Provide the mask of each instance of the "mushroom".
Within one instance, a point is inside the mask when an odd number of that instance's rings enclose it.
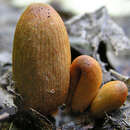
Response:
[[[20,93],[23,98],[23,108],[31,108],[35,109],[44,114],[47,115],[51,113],[56,110],[59,105],[63,104],[67,96],[69,86],[70,82],[70,67],[71,61],[70,46],[67,32],[63,22],[61,18],[57,12],[50,6],[46,4],[38,3],[32,4],[25,10],[17,24],[14,38],[13,49],[12,64],[13,62],[13,79],[15,82],[15,86],[16,90]]]
[[[70,88],[67,100],[66,99],[67,108],[69,108],[74,112],[83,112],[90,104],[97,94],[97,93],[102,82],[102,72],[101,68],[99,64],[95,59],[91,57],[86,55],[83,55],[78,57],[72,62],[70,70],[70,75],[71,79]]]
[[[128,89],[124,82],[120,81],[111,81],[107,83],[103,85],[103,86],[99,91],[97,95],[92,102],[90,109],[90,112],[92,116],[96,118],[100,118],[104,116],[105,114],[105,112],[109,112],[118,108],[124,103],[128,94]]]

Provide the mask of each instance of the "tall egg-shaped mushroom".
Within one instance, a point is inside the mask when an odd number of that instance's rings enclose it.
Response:
[[[61,18],[57,12],[50,6],[46,4],[38,3],[34,3],[29,6],[24,12],[21,17],[16,27],[15,35],[14,37],[12,63],[13,61],[13,79],[15,82],[15,86],[18,92],[22,95],[24,103],[24,107],[27,108],[31,107],[35,109],[44,114],[49,114],[55,110],[60,105],[65,101],[68,92],[70,77],[70,67],[71,61],[70,46],[67,32],[63,22]]]

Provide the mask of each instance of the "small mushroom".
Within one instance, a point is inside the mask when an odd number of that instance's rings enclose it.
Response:
[[[70,70],[70,72],[71,81],[70,88],[68,96],[66,103],[68,108],[71,108],[73,112],[83,112],[90,104],[95,97],[97,93],[102,82],[102,72],[101,68],[99,64],[95,59],[91,57],[86,55],[83,55],[78,57],[72,62]]]
[[[94,99],[91,105],[90,110],[91,115],[96,118],[100,118],[104,116],[105,114],[105,112],[109,112],[118,108],[124,103],[128,94],[128,89],[124,82],[120,81],[113,81],[109,82],[103,85],[103,86],[99,91],[97,95]]]

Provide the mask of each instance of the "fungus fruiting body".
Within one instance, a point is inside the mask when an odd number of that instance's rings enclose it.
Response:
[[[119,107],[123,104],[126,99],[128,92],[127,86],[123,82],[119,81],[114,81],[107,83],[100,89],[99,88],[102,82],[102,71],[100,66],[98,62],[93,58],[89,56],[85,55],[80,56],[75,59],[71,65],[71,58],[69,41],[66,29],[62,20],[58,14],[51,6],[44,4],[39,3],[35,3],[30,5],[24,12],[21,17],[16,27],[13,48],[13,79],[15,82],[15,87],[20,94],[22,95],[24,108],[33,108],[46,115],[52,113],[56,110],[58,106],[62,104],[66,101],[66,106],[74,112],[83,112],[91,103],[90,111],[93,116],[98,117],[103,116],[104,112],[108,112],[113,110]]]
[[[103,86],[99,91],[97,95],[94,99],[92,103],[90,108],[90,112],[93,117],[99,118],[103,117],[105,112],[109,112],[118,108],[124,103],[128,94],[128,89],[124,82],[120,81],[111,81],[107,83],[103,85]]]
[[[24,107],[31,107],[41,112],[41,113],[48,114],[55,110],[55,109],[65,101],[67,94],[69,86],[70,78],[70,68],[71,60],[70,47],[67,32],[65,28],[64,24],[62,20],[56,11],[50,6],[46,4],[34,3],[29,6],[24,12],[21,17],[16,27],[15,35],[14,39],[13,48],[13,79],[15,82],[15,86],[17,90],[23,97]]]
[[[67,106],[71,108],[73,112],[83,112],[90,104],[96,95],[100,86],[102,82],[102,72],[101,68],[99,64],[95,59],[91,57],[86,55],[83,55],[78,57],[72,62],[70,70],[70,75],[71,79],[70,88],[67,101]]]

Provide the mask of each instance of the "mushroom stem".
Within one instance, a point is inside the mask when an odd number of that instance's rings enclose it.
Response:
[[[94,98],[95,97],[102,82],[102,73],[101,68],[99,64],[96,60],[91,57],[86,55],[81,55],[83,56],[80,56],[73,61],[70,70],[70,75],[71,79],[70,88],[67,101],[67,105],[68,107],[70,106],[73,112],[82,112],[87,108]]]

